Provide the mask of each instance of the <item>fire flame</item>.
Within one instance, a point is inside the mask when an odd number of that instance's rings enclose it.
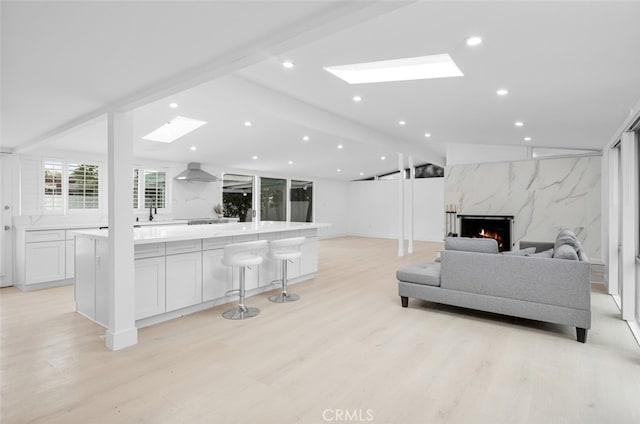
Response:
[[[502,237],[496,232],[486,231],[482,228],[479,232],[479,237],[484,238],[491,238],[495,239],[498,243],[499,248],[503,248],[504,241]]]

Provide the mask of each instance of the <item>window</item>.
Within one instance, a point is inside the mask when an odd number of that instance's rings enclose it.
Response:
[[[284,179],[261,178],[260,183],[260,219],[263,221],[286,221],[286,193],[287,181]]]
[[[313,182],[309,181],[304,181],[292,180],[291,183],[290,195],[291,209],[291,213],[290,222],[313,222]]]
[[[166,172],[157,170],[144,170],[144,207],[147,208],[153,207],[154,208],[166,208]]]
[[[253,220],[253,182],[254,178],[252,176],[232,174],[223,174],[222,190],[223,208],[224,216],[229,217],[238,218],[240,222],[249,222]]]
[[[44,188],[43,207],[45,211],[63,210],[63,179],[62,174],[63,170],[63,166],[61,162],[51,161],[44,161],[43,167],[44,169]]]
[[[99,177],[98,166],[89,164],[68,164],[68,209],[99,209]]]
[[[139,208],[139,169],[134,169],[133,172],[133,208],[135,209]]]

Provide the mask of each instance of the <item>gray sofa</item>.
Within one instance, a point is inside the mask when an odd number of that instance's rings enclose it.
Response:
[[[529,249],[508,254],[499,254],[497,243],[492,239],[447,238],[438,263],[419,263],[397,271],[398,289],[403,307],[407,307],[409,297],[439,303],[576,327],[578,341],[584,343],[591,324],[590,299],[590,265],[577,241],[575,259],[560,259],[566,252],[557,243],[533,243],[521,242],[520,247]],[[541,253],[533,254],[533,247]],[[553,251],[547,250],[552,245]]]

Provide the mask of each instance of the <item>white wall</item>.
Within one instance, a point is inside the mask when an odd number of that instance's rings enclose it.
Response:
[[[378,181],[357,181],[349,183],[348,233],[352,235],[367,237],[397,238],[399,231],[399,215],[398,196],[399,184],[397,180],[382,180]],[[442,241],[444,234],[444,178],[415,179],[414,204],[414,240],[433,241]],[[405,229],[405,236],[408,235],[408,199],[410,191],[410,182],[405,180]]]
[[[332,227],[319,230],[319,237],[324,238],[345,236],[348,232],[347,217],[349,213],[349,205],[350,201],[349,194],[349,183],[341,181],[323,180],[314,180],[315,206],[315,221],[322,223],[330,223]]]
[[[449,143],[446,147],[446,162],[447,166],[462,164],[472,164],[494,162],[515,161],[530,159],[529,148],[525,146],[481,145],[457,143]]]
[[[174,219],[197,218],[211,218],[216,217],[213,209],[217,203],[222,203],[221,186],[221,181],[204,183],[202,182],[189,182],[173,180],[175,176],[186,169],[186,164],[173,164],[169,167],[170,183],[172,188],[171,199],[171,217]],[[211,166],[203,164],[201,168],[208,173],[221,177],[221,170]]]

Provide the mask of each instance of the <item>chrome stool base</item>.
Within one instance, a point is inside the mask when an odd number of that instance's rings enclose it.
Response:
[[[296,301],[300,299],[300,296],[296,294],[291,294],[281,293],[278,295],[274,295],[269,297],[268,299],[272,302],[279,303],[283,303]]]
[[[254,307],[238,306],[239,307],[225,311],[222,315],[224,318],[232,320],[241,320],[247,318],[251,318],[260,315],[260,309]]]

